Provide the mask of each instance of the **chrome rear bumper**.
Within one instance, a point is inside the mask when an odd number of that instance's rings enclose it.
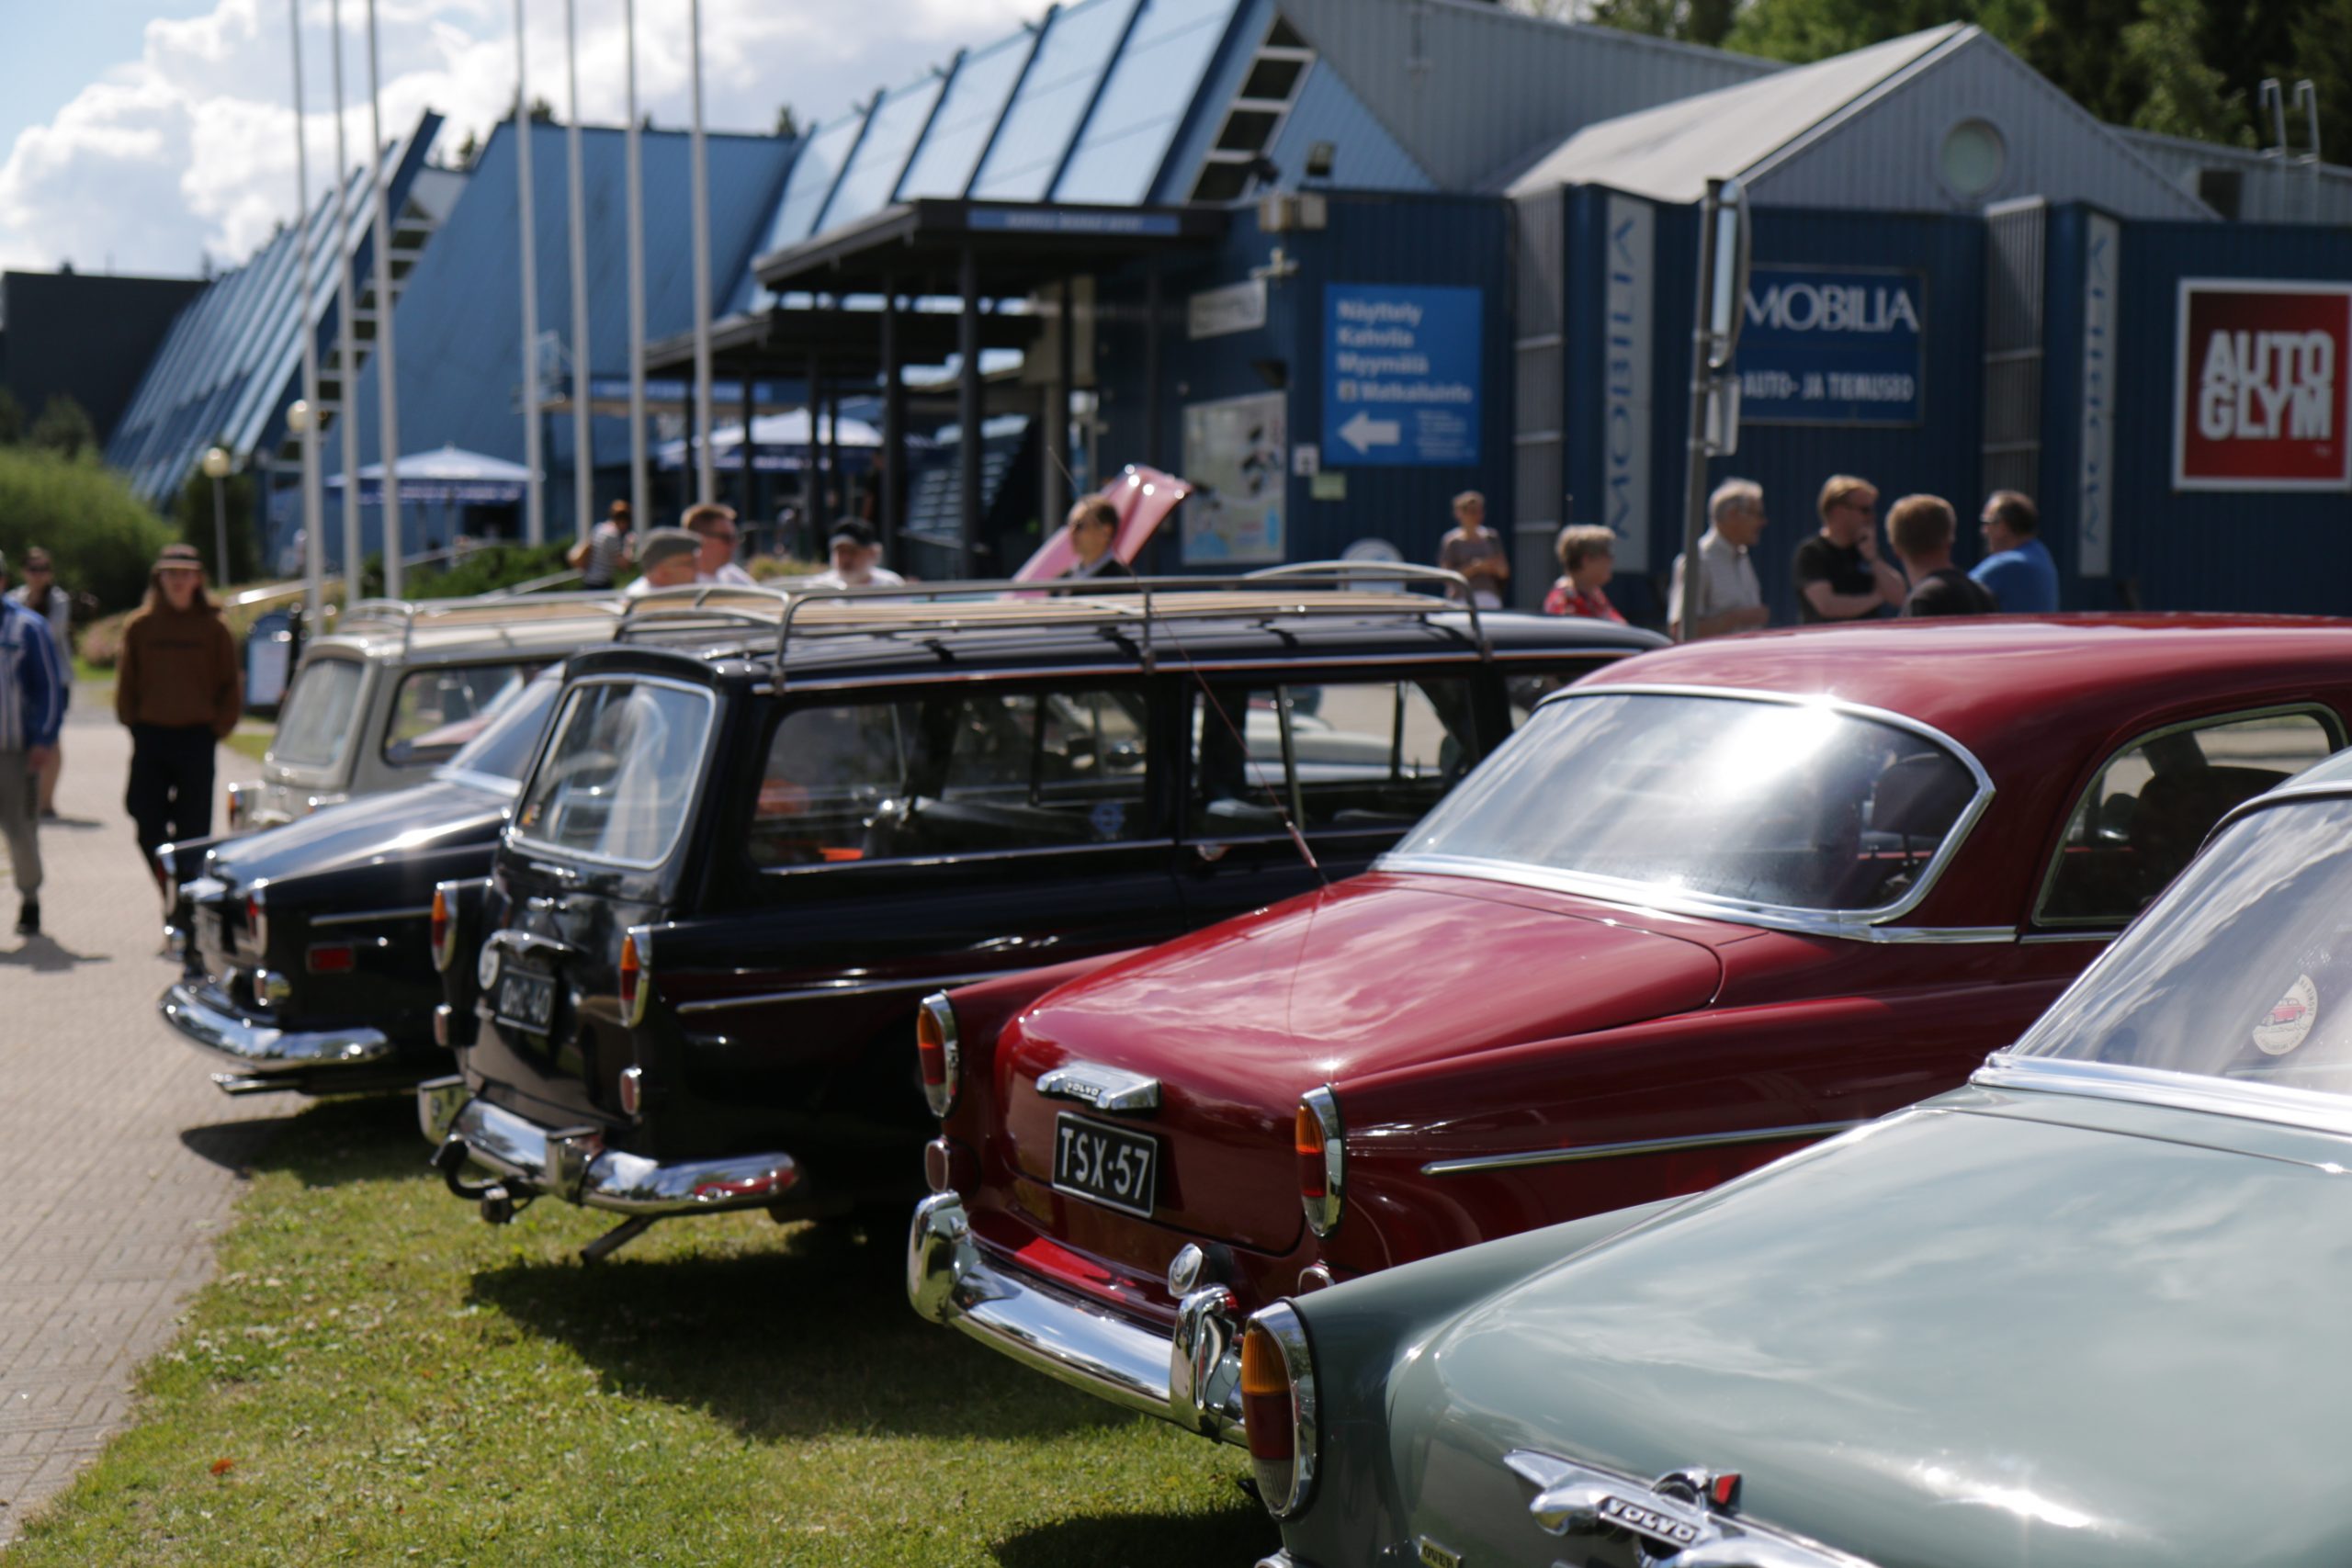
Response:
[[[928,1197],[916,1210],[910,1236],[906,1282],[911,1304],[926,1319],[956,1327],[1029,1367],[1121,1405],[1229,1442],[1242,1443],[1238,1390],[1238,1306],[1230,1292],[1216,1284],[1193,1292],[1182,1302],[1176,1333],[1170,1337],[1036,1277],[990,1263],[973,1242],[962,1201],[953,1192]]]
[[[426,1139],[437,1145],[461,1145],[469,1160],[532,1192],[543,1192],[584,1207],[651,1216],[769,1206],[795,1195],[802,1173],[793,1156],[776,1152],[709,1160],[666,1163],[603,1146],[601,1131],[592,1127],[550,1129],[478,1096],[460,1076],[428,1080],[417,1086],[420,1126]]]
[[[272,1078],[307,1077],[320,1071],[356,1070],[387,1063],[397,1054],[391,1041],[379,1031],[361,1026],[311,1032],[290,1032],[250,1021],[211,998],[204,987],[185,979],[168,987],[158,1003],[159,1012],[170,1025],[193,1044],[232,1063],[238,1071],[213,1075],[215,1082],[229,1093],[247,1093],[280,1087]]]

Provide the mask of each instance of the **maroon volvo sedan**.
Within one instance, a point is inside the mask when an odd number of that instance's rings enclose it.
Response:
[[[1625,660],[1561,693],[1369,872],[1144,952],[931,998],[921,1025],[924,1074],[943,1124],[910,1239],[909,1290],[919,1312],[1120,1404],[1238,1439],[1236,1326],[1281,1296],[1499,1235],[1696,1190],[1961,1082],[1988,1052],[2006,1045],[2171,878],[2225,811],[2344,745],[2352,707],[2352,622],[2186,615],[1913,622],[1793,631],[1676,648]]]

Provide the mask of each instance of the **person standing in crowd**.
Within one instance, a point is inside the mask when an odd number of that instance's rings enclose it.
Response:
[[[232,732],[242,711],[241,674],[237,645],[205,588],[200,557],[190,545],[165,546],[153,570],[145,603],[124,626],[117,669],[116,716],[131,732],[132,755],[125,799],[142,852],[162,885],[154,852],[164,843],[209,835],[216,744]]]
[[[1075,557],[1062,575],[1065,579],[1080,580],[1129,574],[1127,566],[1118,559],[1114,550],[1120,520],[1115,508],[1107,498],[1091,495],[1077,502],[1067,515],[1067,525]]]
[[[1498,534],[1485,525],[1486,503],[1482,493],[1473,491],[1457,494],[1452,505],[1456,526],[1442,537],[1437,563],[1441,568],[1461,573],[1468,581],[1472,600],[1482,609],[1500,609],[1503,604],[1502,593],[1510,573],[1507,555]]]
[[[698,580],[698,564],[704,542],[688,529],[665,527],[649,530],[639,551],[640,575],[623,589],[623,597],[637,598],[657,590],[694,585]]]
[[[812,589],[848,589],[876,586],[903,586],[904,579],[898,573],[879,565],[880,547],[871,525],[857,518],[844,518],[836,524],[828,541],[831,570],[808,578],[802,586]]]
[[[1940,497],[1917,493],[1901,498],[1891,507],[1887,520],[1888,537],[1912,583],[1901,614],[1907,618],[1995,614],[2001,608],[1995,595],[1953,565],[1951,555],[1957,525],[1955,510]]]
[[[569,564],[582,570],[582,586],[590,591],[612,589],[620,570],[632,560],[630,532],[633,525],[633,513],[628,500],[615,500],[606,519],[594,525],[587,538],[575,545],[566,557]]]
[[[2052,557],[2038,536],[2038,511],[2030,497],[2011,489],[1992,492],[1980,517],[1981,536],[1989,554],[1968,574],[1996,597],[2005,613],[2053,614],[2060,608],[2058,576]]]
[[[50,627],[54,646],[69,674],[62,689],[70,699],[72,649],[72,596],[56,582],[52,560],[46,550],[35,546],[26,551],[23,565],[24,583],[6,593],[7,599],[41,615]],[[57,740],[48,749],[47,761],[40,772],[39,812],[43,820],[56,819],[55,798],[62,768],[62,729]],[[0,585],[6,581],[6,565],[0,565]]]
[[[63,659],[43,616],[7,597],[0,599],[0,841],[6,842],[20,899],[17,932],[29,938],[40,931],[40,891],[44,874],[39,846],[39,781],[54,749],[65,705],[66,680]],[[6,582],[6,561],[0,556],[0,582]]]
[[[1871,617],[1904,603],[1908,588],[1902,576],[1880,558],[1877,537],[1877,490],[1865,479],[1839,474],[1826,481],[1817,502],[1822,527],[1797,547],[1792,571],[1801,622],[1844,622]]]
[[[1544,615],[1591,618],[1623,624],[1624,617],[1610,603],[1604,589],[1612,579],[1615,536],[1607,526],[1578,525],[1563,527],[1555,545],[1564,573],[1551,587],[1542,607]]]
[[[1709,526],[1699,540],[1700,574],[1695,584],[1690,641],[1762,628],[1770,619],[1750,555],[1768,522],[1763,489],[1754,480],[1734,478],[1718,484],[1708,502]],[[1668,609],[1669,635],[1684,641],[1680,619],[1686,558],[1679,554],[1673,565]]]
[[[755,586],[755,579],[734,559],[739,536],[736,512],[721,503],[705,502],[687,509],[682,525],[698,538],[697,578],[700,582],[730,586]]]

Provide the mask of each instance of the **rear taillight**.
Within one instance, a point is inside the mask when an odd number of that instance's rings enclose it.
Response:
[[[352,972],[356,967],[356,946],[349,943],[313,944],[307,952],[307,969],[311,974],[343,974]]]
[[[1329,1235],[1338,1225],[1342,1213],[1345,1169],[1342,1128],[1337,1099],[1329,1088],[1318,1088],[1303,1094],[1295,1121],[1295,1145],[1301,1201],[1308,1224],[1317,1235]]]
[[[1290,1518],[1302,1510],[1311,1496],[1317,1453],[1317,1405],[1311,1351],[1300,1318],[1292,1308],[1280,1303],[1261,1310],[1251,1318],[1242,1339],[1239,1381],[1243,1423],[1260,1498],[1276,1518]]]
[[[961,1070],[959,1036],[952,1004],[944,992],[935,992],[923,998],[919,1008],[917,1026],[918,1056],[924,1094],[933,1114],[944,1119],[952,1111],[958,1093]]]
[[[632,931],[625,935],[618,962],[618,993],[622,1021],[632,1028],[642,1022],[650,1001],[651,984],[644,970],[649,953],[641,950],[639,933]]]
[[[432,900],[430,918],[430,944],[433,962],[437,971],[447,971],[455,957],[456,930],[452,903],[446,886],[436,886]]]

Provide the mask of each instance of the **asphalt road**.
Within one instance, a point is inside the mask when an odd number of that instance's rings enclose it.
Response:
[[[59,821],[42,827],[44,936],[27,942],[14,936],[14,878],[0,874],[0,1547],[13,1539],[27,1513],[62,1488],[130,1416],[134,1371],[169,1341],[182,1304],[211,1270],[212,1242],[241,1185],[238,1172],[286,1107],[268,1099],[231,1100],[215,1090],[198,1056],[169,1035],[154,1007],[173,966],[158,954],[161,905],[120,805],[130,746],[102,694],[84,688],[69,711]],[[220,781],[254,774],[251,762],[224,748],[219,754]]]

